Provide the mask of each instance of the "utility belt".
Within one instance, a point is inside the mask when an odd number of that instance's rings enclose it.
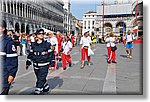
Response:
[[[87,46],[82,47],[85,49],[86,49],[90,48]]]
[[[49,62],[45,62],[47,63],[33,63],[33,66],[37,68],[47,66],[51,63]]]

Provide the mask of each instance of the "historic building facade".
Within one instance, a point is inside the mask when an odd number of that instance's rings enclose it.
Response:
[[[126,33],[129,29],[132,30],[133,28],[132,19],[133,21],[134,17],[132,13],[132,4],[131,2],[125,3],[117,3],[117,2],[113,4],[105,4],[105,2],[103,7],[103,4],[97,6],[97,15],[95,29],[96,27],[96,32],[99,34],[105,35],[109,32],[113,32],[117,35],[119,36],[123,34],[124,33]],[[104,13],[104,17],[103,15]]]
[[[116,36],[117,35],[119,36],[124,34],[125,33],[129,30],[133,31],[136,24],[136,16],[135,12],[137,11],[138,27],[138,35],[142,35],[143,33],[143,0],[138,0],[138,10],[136,10],[137,4],[136,2],[137,0],[132,1],[130,0],[126,2],[121,1],[117,0],[114,3],[110,2],[112,3],[106,2],[104,0],[104,6],[102,2],[100,5],[97,5],[97,9],[96,12],[94,12],[90,11],[83,14],[83,20],[82,18],[83,24],[83,29],[82,34],[86,31],[90,31],[90,32],[94,31],[96,35],[105,35],[109,32],[114,32]]]
[[[95,31],[95,26],[97,15],[96,14],[98,13],[90,11],[86,13],[83,15],[83,27],[82,34],[84,34],[84,32],[88,31],[93,32],[91,31]]]
[[[70,34],[71,32],[71,23],[72,15],[70,11],[70,7],[71,3],[70,5],[70,0],[63,0],[64,4],[64,33],[68,34],[66,33]]]
[[[142,36],[143,34],[143,0],[137,0],[139,1],[135,1],[133,4],[132,10],[134,15],[133,24],[134,28],[135,27],[137,23],[138,25],[138,31],[137,36]],[[137,14],[136,15],[136,13],[137,13]]]
[[[54,32],[59,31],[63,32],[64,28],[63,19],[64,21],[64,10],[63,8],[64,4],[62,0],[42,0],[41,2],[38,0],[17,0],[1,0],[0,3],[0,14],[1,20],[5,21],[7,25],[7,29],[10,29],[20,33],[24,32],[28,34],[35,32],[37,29],[42,27],[54,31]]]

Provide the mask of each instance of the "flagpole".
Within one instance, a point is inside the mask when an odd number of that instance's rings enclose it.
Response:
[[[104,0],[102,2],[103,6],[103,10],[102,21],[102,36],[104,36]]]
[[[137,18],[138,14],[138,0],[136,0],[136,25],[138,25],[138,16]],[[137,32],[137,39],[139,35],[138,34],[138,29]]]

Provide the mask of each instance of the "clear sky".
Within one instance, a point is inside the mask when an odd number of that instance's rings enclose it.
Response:
[[[99,4],[100,4],[100,0],[71,0],[71,13],[78,19],[82,19],[82,17],[85,12],[92,11],[96,11],[96,5]]]
[[[82,18],[83,14],[89,11],[96,11],[96,5],[101,4],[102,0],[70,0],[71,4],[71,12],[73,15],[74,16],[78,19],[82,20]],[[113,2],[116,0],[106,0],[104,1],[105,3],[110,2],[108,3]],[[124,2],[122,3],[127,2],[130,0],[118,0],[118,2]]]

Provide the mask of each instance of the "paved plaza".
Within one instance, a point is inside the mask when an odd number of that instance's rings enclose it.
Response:
[[[133,58],[131,59],[127,58],[125,50],[123,46],[123,44],[117,44],[118,49],[117,52],[117,64],[111,63],[113,64],[107,64],[106,60],[107,58],[107,52],[106,45],[104,44],[95,44],[94,50],[93,48],[95,54],[92,58],[90,67],[86,65],[84,69],[80,69],[81,63],[81,55],[79,52],[79,46],[74,47],[72,53],[72,62],[73,64],[71,68],[68,67],[67,70],[62,70],[62,68],[57,69],[59,70],[52,71],[50,70],[47,78],[50,86],[50,90],[47,94],[46,92],[45,95],[62,94],[78,94],[82,95],[93,94],[115,94],[113,95],[120,94],[142,94],[143,92],[142,86],[143,86],[142,80],[143,72],[143,59],[142,48],[143,48],[142,44],[136,44],[134,45],[133,54]],[[25,95],[32,95],[34,91],[35,82],[36,80],[33,69],[31,66],[29,70],[25,70],[25,66],[26,56],[23,56],[19,57],[19,68],[15,81],[12,85],[11,87],[10,94]],[[61,62],[60,61],[57,65],[61,67]]]

